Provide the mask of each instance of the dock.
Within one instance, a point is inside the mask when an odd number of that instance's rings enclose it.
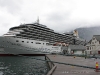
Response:
[[[70,56],[56,55],[46,55],[50,60],[55,62],[54,65],[56,66],[52,67],[51,71],[46,75],[100,75],[100,72],[96,72],[95,69],[81,67],[68,65],[56,63],[56,62],[65,63],[73,64],[78,65],[84,66],[91,67],[95,68],[96,64],[95,64],[97,61],[100,66],[100,59],[88,58],[85,59],[84,57],[80,57]]]

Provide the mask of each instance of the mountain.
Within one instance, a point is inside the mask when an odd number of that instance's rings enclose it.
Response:
[[[100,26],[95,26],[97,27],[92,27],[80,28],[75,29],[78,30],[79,37],[87,40],[87,41],[92,40],[90,39],[94,36],[92,35],[100,35]]]

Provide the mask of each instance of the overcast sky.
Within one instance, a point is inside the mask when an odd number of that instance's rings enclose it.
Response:
[[[58,32],[62,33],[63,32],[72,30],[76,28],[83,27],[97,26],[100,25],[100,0],[0,0],[0,35],[2,35],[7,32],[8,32],[9,28],[20,25],[22,23],[34,23],[37,19],[37,18],[39,15],[40,23],[45,25],[50,28],[56,30],[54,31]]]

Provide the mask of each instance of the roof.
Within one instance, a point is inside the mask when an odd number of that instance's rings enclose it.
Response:
[[[76,40],[85,41],[87,40],[81,38],[77,38],[75,37]]]
[[[93,37],[94,37],[98,40],[96,41],[100,41],[100,35],[93,35]]]
[[[93,37],[95,37],[97,41],[100,41],[100,35],[93,35]],[[85,45],[89,45],[92,41],[92,38],[91,40]]]
[[[87,43],[91,43],[92,42],[92,38],[91,40]]]
[[[86,47],[82,45],[69,45],[70,49],[73,50],[86,50]]]

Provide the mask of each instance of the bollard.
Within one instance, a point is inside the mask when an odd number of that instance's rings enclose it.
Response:
[[[98,72],[98,62],[96,62],[96,72]]]
[[[75,56],[74,57],[75,59]]]

